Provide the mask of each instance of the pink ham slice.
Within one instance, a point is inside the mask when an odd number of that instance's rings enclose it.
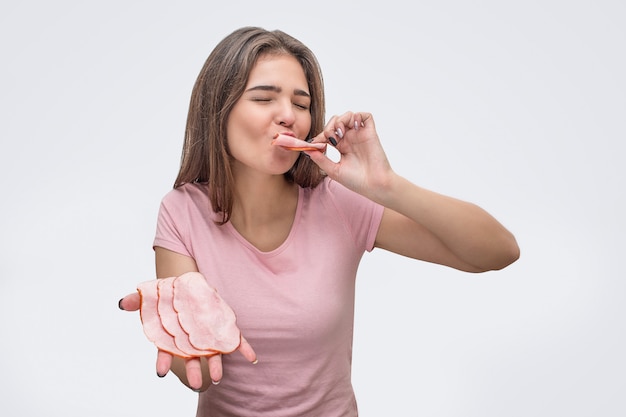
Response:
[[[159,279],[157,284],[158,298],[157,309],[160,320],[163,327],[170,335],[174,337],[174,343],[179,350],[190,356],[207,356],[219,353],[213,350],[200,350],[193,347],[189,340],[189,336],[180,325],[177,314],[173,307],[173,284],[175,277]]]
[[[197,272],[188,272],[176,278],[173,282],[174,293],[173,298],[173,306],[177,314],[181,326],[189,335],[191,345],[200,350],[211,350],[223,353],[231,353],[239,347],[241,340],[241,334],[236,324],[236,316],[232,310],[219,295],[214,288],[210,287],[203,276]]]
[[[272,141],[272,145],[280,146],[286,148],[290,150],[297,151],[312,150],[325,151],[326,147],[326,143],[310,143],[303,140],[299,139],[286,135],[280,135]]]
[[[144,332],[147,338],[155,344],[159,349],[167,352],[173,355],[185,358],[192,356],[182,351],[176,346],[174,338],[171,334],[166,331],[161,322],[157,309],[158,298],[157,287],[157,280],[144,282],[139,284],[137,288],[141,298],[140,315]]]
[[[233,311],[207,282],[203,275],[197,272],[191,272],[180,276],[148,281],[138,284],[137,289],[141,297],[140,315],[144,332],[148,338],[161,350],[183,358],[210,356],[221,353],[230,353],[237,349],[241,342],[241,334],[236,324],[236,318]]]

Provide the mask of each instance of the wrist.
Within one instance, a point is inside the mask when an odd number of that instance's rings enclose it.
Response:
[[[388,208],[393,208],[396,206],[411,183],[403,177],[392,171],[389,175],[384,178],[380,178],[375,185],[368,190],[369,195],[368,198]]]

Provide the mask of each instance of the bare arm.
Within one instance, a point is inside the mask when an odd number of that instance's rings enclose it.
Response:
[[[519,257],[519,249],[513,235],[488,213],[476,205],[432,192],[418,187],[401,177],[396,177],[397,189],[390,188],[387,199],[382,199],[386,207],[376,240],[376,246],[409,257],[448,266],[468,272],[481,272],[504,268]]]
[[[479,272],[504,268],[519,257],[519,248],[513,235],[488,213],[476,205],[436,193],[417,186],[393,171],[380,144],[372,114],[349,112],[331,119],[322,133],[315,138],[316,142],[327,142],[329,137],[341,137],[336,149],[342,154],[340,160],[335,163],[318,150],[306,152],[331,178],[358,193],[384,206],[385,210],[376,239],[376,246],[408,257],[436,263],[471,272]]]

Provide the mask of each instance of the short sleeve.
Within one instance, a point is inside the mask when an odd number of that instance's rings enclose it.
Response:
[[[376,237],[381,221],[384,208],[383,206],[370,200],[363,196],[350,190],[333,180],[327,179],[326,183],[332,203],[338,216],[340,216],[353,237],[355,244],[361,249],[368,251],[372,251],[374,247]]]
[[[186,239],[188,239],[188,233],[184,230],[188,227],[186,222],[181,219],[182,215],[185,211],[183,206],[184,204],[183,194],[177,190],[173,190],[165,196],[161,202],[157,219],[156,235],[153,243],[153,247],[161,247],[187,256],[191,256]]]

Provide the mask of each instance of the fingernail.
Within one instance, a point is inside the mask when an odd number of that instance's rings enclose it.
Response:
[[[192,388],[192,392],[193,391],[197,393],[200,393],[201,391],[201,389],[200,388],[196,389]]]
[[[125,310],[122,305],[123,298],[118,301],[118,306],[120,310]]]
[[[256,365],[258,363],[258,359],[256,359],[251,363],[254,365]]]
[[[359,125],[357,121],[356,122],[355,120],[354,125],[355,130],[358,130],[359,129]]]
[[[338,138],[343,138],[343,133],[341,129],[339,128],[336,129],[336,134],[340,137]]]
[[[217,385],[221,382],[219,381],[218,381],[212,380],[212,384],[215,385]]]
[[[333,146],[337,146],[338,143],[335,138],[331,137],[328,138],[329,141]],[[342,135],[340,135],[338,136],[342,137]]]
[[[161,374],[161,373],[157,371],[157,376],[160,378],[162,378],[166,376],[166,374]]]

